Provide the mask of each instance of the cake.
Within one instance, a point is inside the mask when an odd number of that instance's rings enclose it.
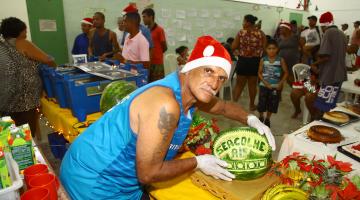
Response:
[[[337,123],[345,123],[349,122],[350,119],[348,115],[342,112],[334,111],[330,112],[328,112],[324,113],[323,118],[330,121]]]
[[[347,145],[342,147],[343,149],[357,157],[360,158],[360,142],[358,142],[356,143]]]
[[[314,125],[316,126],[311,126],[309,130],[307,132],[308,137],[313,140],[316,141],[326,143],[337,143],[344,139],[343,138],[340,132],[336,129],[331,127],[320,125]]]

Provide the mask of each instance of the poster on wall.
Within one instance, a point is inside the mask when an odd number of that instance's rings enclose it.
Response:
[[[56,20],[43,19],[39,19],[39,28],[41,32],[55,32],[57,31],[57,27]]]
[[[85,8],[84,11],[83,17],[88,17],[92,18],[93,17],[95,12],[101,12],[105,14],[105,8]]]

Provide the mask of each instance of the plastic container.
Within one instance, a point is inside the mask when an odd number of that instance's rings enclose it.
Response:
[[[71,79],[86,77],[91,77],[92,75],[86,73],[78,69],[73,69],[75,70],[67,71],[54,71],[54,72],[51,76],[52,89],[55,93],[55,97],[61,108],[68,108],[70,107],[70,103],[68,100],[67,94],[65,88],[65,81]]]
[[[51,77],[55,70],[55,68],[49,66],[44,64],[41,64],[40,67],[40,74],[43,84],[44,89],[47,95],[47,97],[52,98],[56,97],[55,96],[52,86],[51,79]]]
[[[27,191],[21,196],[21,200],[50,200],[50,193],[48,189],[42,188],[34,188]]]
[[[0,190],[0,199],[3,200],[16,200],[20,199],[20,194],[19,189],[23,186],[23,182],[20,176],[18,166],[16,162],[12,157],[10,153],[6,153],[5,156],[7,162],[8,168],[12,182],[12,184],[11,186]]]
[[[112,81],[99,77],[93,76],[93,77],[65,80],[65,89],[68,95],[69,99],[70,107],[72,111],[73,116],[77,118],[79,122],[85,121],[88,114],[94,113],[100,111],[100,100],[103,89]]]
[[[51,151],[56,159],[61,159],[61,161],[69,147],[69,142],[64,138],[62,134],[59,135],[58,132],[53,132],[55,133],[48,134],[48,139]]]

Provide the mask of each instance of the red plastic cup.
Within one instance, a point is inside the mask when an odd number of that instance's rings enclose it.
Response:
[[[29,184],[30,188],[44,188],[49,190],[50,198],[50,200],[57,200],[58,198],[57,191],[59,187],[59,181],[57,177],[55,175],[47,173],[48,174],[41,174],[34,177],[30,179]]]
[[[29,183],[30,180],[34,177],[41,174],[45,174],[48,173],[48,169],[47,165],[43,164],[36,164],[31,166],[30,166],[25,169],[24,172],[24,177],[26,185],[28,189],[30,188]]]
[[[23,194],[21,196],[21,200],[50,200],[50,193],[48,189],[42,188],[34,188],[27,191]]]

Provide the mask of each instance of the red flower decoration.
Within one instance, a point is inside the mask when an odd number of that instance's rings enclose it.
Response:
[[[352,164],[350,163],[340,161],[336,161],[332,156],[328,155],[327,158],[328,160],[332,167],[333,166],[337,167],[335,168],[344,172],[348,172],[352,171],[352,167],[351,169]]]

